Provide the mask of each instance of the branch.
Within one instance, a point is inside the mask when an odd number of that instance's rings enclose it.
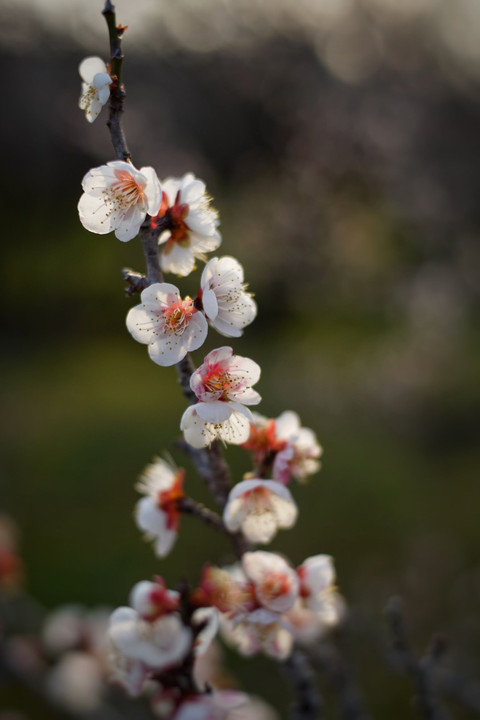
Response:
[[[112,141],[117,158],[121,160],[128,161],[132,158],[128,148],[122,125],[122,117],[124,110],[124,103],[126,96],[125,90],[121,80],[122,68],[124,58],[121,45],[121,39],[125,28],[117,27],[116,22],[115,8],[110,0],[106,0],[105,6],[102,12],[106,20],[109,34],[110,46],[110,59],[112,79],[113,81],[111,86],[109,106],[109,119],[107,123],[111,134]]]
[[[281,664],[285,674],[292,687],[292,691],[297,700],[292,704],[291,713],[291,720],[321,720],[323,705],[321,697],[315,683],[315,677],[311,667],[304,653],[298,649],[294,649],[290,657]]]
[[[339,643],[332,639],[331,641],[320,643],[312,659],[322,670],[327,680],[335,691],[338,698],[341,715],[344,720],[370,720],[368,716],[363,709],[361,699],[353,677],[352,672],[339,647]]]
[[[436,698],[433,677],[433,672],[445,645],[433,642],[423,659],[418,660],[415,656],[409,642],[408,635],[402,610],[402,604],[400,598],[391,598],[387,605],[385,612],[391,631],[395,653],[405,672],[409,675],[415,691],[415,699],[418,710],[427,720],[449,720],[450,716],[441,708]]]

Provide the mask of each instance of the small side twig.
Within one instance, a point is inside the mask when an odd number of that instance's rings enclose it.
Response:
[[[148,287],[149,283],[145,275],[137,272],[129,268],[124,268],[122,271],[122,276],[124,280],[128,283],[128,287],[125,288],[125,293],[129,296],[140,293],[147,287]]]
[[[405,672],[409,675],[414,688],[416,705],[420,713],[428,720],[449,720],[450,716],[440,706],[436,697],[433,673],[436,664],[443,651],[443,644],[433,642],[424,657],[418,661],[410,645],[404,617],[402,611],[402,604],[400,598],[391,598],[387,605],[385,612],[391,632],[395,654]]]

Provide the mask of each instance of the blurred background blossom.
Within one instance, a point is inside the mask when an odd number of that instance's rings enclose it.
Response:
[[[206,181],[220,214],[224,253],[241,261],[259,307],[259,317],[235,344],[236,351],[263,366],[261,413],[274,418],[286,409],[296,410],[324,447],[323,469],[306,487],[294,488],[301,519],[294,531],[280,533],[271,550],[288,553],[294,563],[319,552],[334,555],[341,590],[352,610],[350,653],[373,716],[403,719],[414,716],[407,684],[388,669],[383,658],[382,611],[390,594],[402,594],[415,646],[423,649],[434,631],[442,630],[449,642],[449,661],[469,678],[480,677],[479,411],[480,177],[480,3],[472,0],[193,0],[117,0],[117,19],[126,25],[124,79],[127,87],[126,130],[135,165],[153,165],[161,178],[191,171]],[[187,516],[174,553],[160,564],[139,537],[132,518],[135,480],[145,464],[166,447],[187,470],[187,493],[206,501],[203,487],[174,445],[172,433],[185,409],[173,368],[159,370],[129,337],[123,321],[132,302],[123,296],[122,266],[143,270],[139,245],[87,234],[79,223],[76,209],[83,174],[113,157],[103,115],[90,127],[78,107],[80,60],[91,54],[109,58],[101,0],[0,0],[0,52],[3,69],[1,208],[3,231],[1,510],[15,517],[22,534],[21,572],[29,592],[46,608],[74,602],[92,606],[124,604],[133,583],[159,572],[172,586],[181,575],[197,582],[201,563],[230,561],[229,547]],[[228,661],[247,689],[284,709],[287,700],[274,667],[264,659],[243,660],[227,653]],[[240,448],[228,448],[236,481],[250,468]],[[34,707],[13,696],[11,706],[36,718]],[[196,291],[201,273],[182,284],[182,294]],[[219,344],[212,332],[206,352]]]

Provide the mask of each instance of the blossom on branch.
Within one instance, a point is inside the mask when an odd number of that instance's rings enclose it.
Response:
[[[254,543],[269,543],[279,529],[291,528],[295,523],[298,512],[297,507],[288,489],[280,483],[271,480],[249,479],[241,482],[234,486],[230,492],[223,516],[224,523],[228,530],[235,533],[240,529],[247,540]]]
[[[203,363],[191,376],[190,385],[200,402],[186,409],[182,417],[180,427],[188,443],[194,447],[200,448],[209,445],[216,439],[220,439],[227,443],[238,444],[245,442],[249,433],[249,424],[252,418],[251,412],[244,406],[260,403],[260,395],[250,387],[260,379],[260,367],[252,360],[233,354],[232,348],[225,346],[211,351],[205,358]]]
[[[165,557],[170,551],[176,539],[180,524],[180,518],[179,501],[185,497],[183,490],[183,481],[185,473],[183,469],[175,470],[164,460],[156,458],[154,463],[148,465],[143,472],[136,487],[137,490],[145,495],[136,505],[135,517],[138,527],[146,533],[146,539],[154,541],[154,549],[157,557]]]
[[[84,110],[87,121],[91,123],[97,118],[102,108],[108,101],[110,94],[110,86],[112,79],[108,73],[105,63],[98,57],[87,57],[81,63],[79,67],[79,73],[82,79],[82,94],[79,100],[79,105],[80,109]]]
[[[273,463],[273,478],[287,484],[292,477],[301,482],[305,482],[309,475],[313,474],[320,469],[320,463],[318,459],[322,455],[322,450],[313,431],[308,428],[301,427],[299,417],[295,412],[285,411],[275,420],[275,429],[277,440],[286,443],[284,448],[278,452]]]
[[[111,643],[114,668],[118,672],[119,668],[127,668],[126,675],[134,686],[133,678],[146,678],[148,674],[162,671],[178,666],[192,649],[193,635],[191,628],[184,625],[178,612],[179,602],[179,594],[166,589],[162,581],[152,582],[144,581],[133,587],[130,597],[131,607],[119,607],[110,616],[109,639]]]
[[[192,299],[188,296],[182,300],[178,288],[170,283],[154,283],[141,292],[141,304],[131,308],[127,315],[126,322],[127,328],[137,342],[148,344],[148,351],[151,359],[160,366],[167,366],[175,364],[185,357],[187,352],[195,350],[203,344],[208,332],[208,324],[203,314],[195,308]]]
[[[322,450],[313,431],[308,428],[301,427],[298,415],[291,411],[285,411],[276,419],[269,419],[257,413],[253,413],[253,421],[250,428],[249,436],[243,447],[252,452],[258,470],[263,476],[271,472],[274,480],[287,484],[294,478],[301,482],[305,482],[308,476],[320,470],[320,463],[318,459],[322,455]]]
[[[221,242],[221,236],[217,229],[219,223],[217,211],[210,206],[211,199],[206,192],[205,184],[189,172],[180,179],[169,178],[163,182],[162,204],[157,213],[154,223],[166,218],[169,229],[162,232],[159,238],[161,249],[161,267],[163,271],[174,273],[180,276],[186,276],[194,269],[195,259],[206,261],[205,253],[211,252],[217,249]]]
[[[201,290],[200,294],[204,312],[212,326],[223,335],[231,337],[238,337],[242,335],[244,327],[250,324],[257,315],[257,306],[250,293],[245,292],[243,268],[234,258],[227,256],[220,258],[212,258],[204,268],[201,278]]]
[[[152,167],[143,167],[138,170],[130,163],[123,161],[113,161],[91,170],[83,177],[82,186],[84,192],[78,204],[78,210],[81,223],[87,230],[99,234],[105,234],[114,231],[117,238],[125,243],[137,235],[147,214],[156,215],[160,207],[162,194],[160,183]]]

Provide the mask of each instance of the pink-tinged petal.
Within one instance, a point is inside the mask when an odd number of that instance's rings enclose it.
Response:
[[[145,177],[146,181],[144,189],[147,201],[147,205],[146,209],[148,213],[153,216],[159,212],[162,198],[162,187],[155,171],[152,167],[148,166],[140,168],[140,173]]]
[[[204,364],[211,364],[220,363],[230,359],[233,354],[233,349],[229,346],[222,346],[211,351],[205,356],[204,360]]]
[[[100,57],[86,57],[80,64],[78,70],[83,81],[91,85],[94,78],[97,73],[103,73],[108,75],[106,72],[106,64]]]
[[[218,314],[218,304],[217,299],[215,293],[211,290],[208,289],[203,292],[202,299],[203,308],[206,315],[210,321],[214,321]]]

